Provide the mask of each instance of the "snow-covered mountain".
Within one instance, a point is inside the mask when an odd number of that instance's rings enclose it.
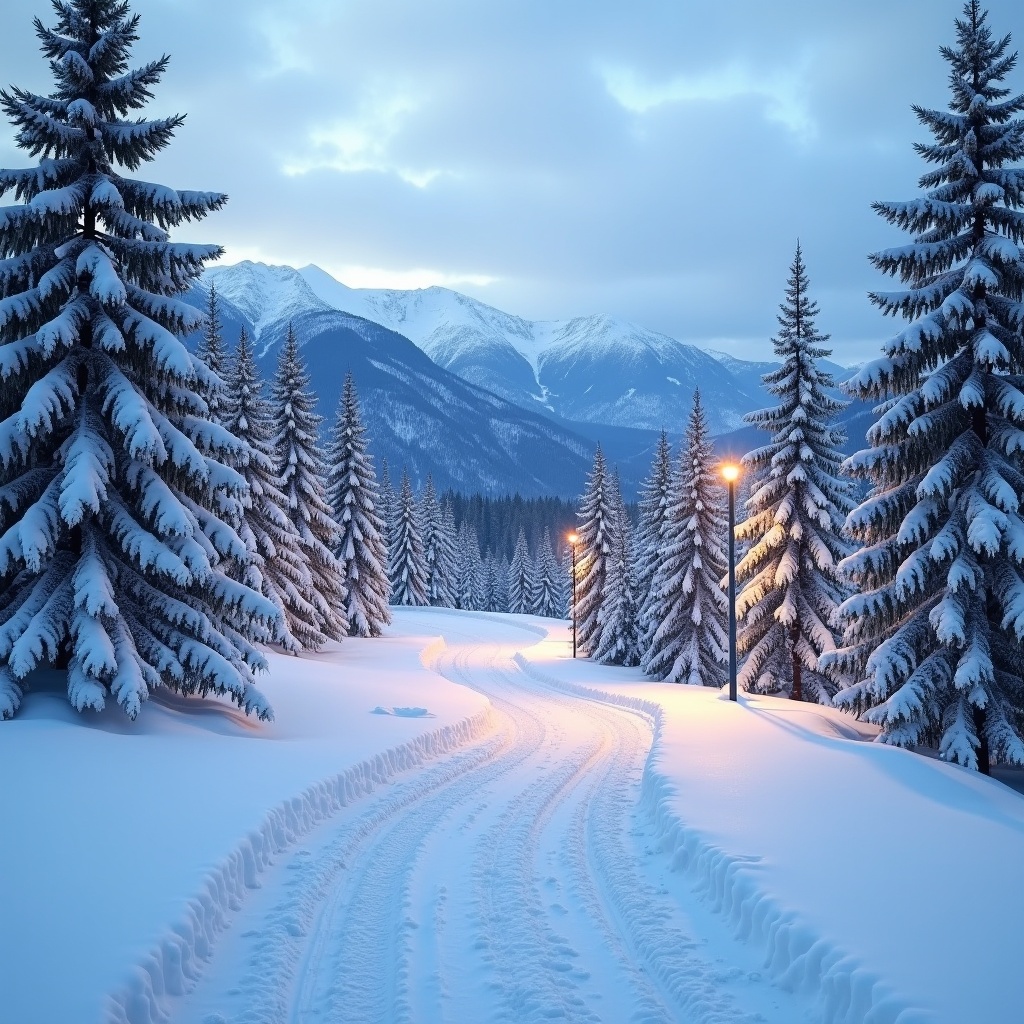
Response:
[[[525,408],[542,408],[571,421],[682,432],[694,387],[701,387],[715,432],[740,426],[743,414],[761,403],[756,393],[738,384],[736,375],[705,350],[607,315],[581,317],[565,321],[533,322],[511,315],[455,291],[439,287],[405,291],[348,288],[316,266],[307,266],[298,272],[320,300],[336,308],[372,320],[408,337],[440,366]]]
[[[436,364],[407,338],[377,323],[337,310],[317,298],[301,276],[291,268],[248,264],[212,269],[189,297],[193,304],[205,309],[208,285],[217,286],[226,340],[233,345],[241,326],[255,337],[267,379],[272,374],[279,346],[291,322],[301,342],[319,400],[319,413],[331,422],[346,372],[354,372],[375,455],[387,459],[395,476],[406,466],[419,485],[429,472],[440,489],[451,487],[465,492],[575,495],[581,490],[595,441],[544,415],[524,409],[470,383]],[[625,486],[636,486],[630,473]]]
[[[764,440],[754,428],[742,428],[742,414],[775,401],[761,387],[761,375],[776,366],[706,351],[606,315],[552,322],[532,322],[503,312],[457,292],[438,287],[409,291],[348,288],[316,267],[294,268],[247,263],[210,269],[204,278],[204,288],[214,283],[223,301],[228,339],[243,324],[255,336],[268,373],[289,322],[294,323],[314,375],[322,416],[332,417],[345,371],[355,370],[377,453],[398,468],[405,462],[420,482],[431,472],[440,486],[487,493],[578,494],[596,441],[601,442],[631,495],[649,467],[658,428],[681,435],[695,385],[701,388],[723,451],[738,455]],[[859,446],[865,425],[850,423],[851,449]],[[831,364],[837,381],[852,372]],[[197,290],[192,301],[203,305],[205,293]]]

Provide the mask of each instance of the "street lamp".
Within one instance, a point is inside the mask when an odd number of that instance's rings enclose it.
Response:
[[[577,635],[576,612],[576,546],[579,540],[578,535],[574,532],[568,534],[567,539],[571,547],[572,555],[572,655],[574,659],[577,657]]]
[[[728,527],[729,531],[728,552],[728,605],[729,647],[729,700],[737,701],[736,609],[735,550],[735,484],[740,474],[740,466],[734,463],[723,463],[720,468],[721,475],[728,485]]]

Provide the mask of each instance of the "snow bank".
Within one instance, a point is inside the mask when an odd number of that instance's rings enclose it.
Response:
[[[167,1017],[161,1005],[165,996],[183,995],[194,984],[218,934],[225,929],[231,913],[240,909],[247,891],[259,887],[259,875],[273,863],[273,857],[307,836],[317,825],[354,800],[391,781],[395,775],[458,748],[489,732],[490,712],[485,708],[474,716],[419,737],[358,764],[270,810],[260,827],[241,842],[218,868],[208,875],[200,895],[189,902],[182,918],[134,972],[126,986],[110,998],[110,1024],[161,1024]],[[395,715],[410,709],[395,709]]]
[[[644,796],[659,827],[664,848],[741,938],[763,949],[767,971],[784,987],[817,993],[822,1020],[835,1024],[961,1024],[967,1021],[1012,1022],[1023,1019],[1024,982],[1016,964],[1019,927],[1024,917],[1024,889],[1017,880],[1024,857],[1024,800],[999,783],[913,753],[866,742],[873,731],[835,710],[746,695],[735,705],[717,691],[649,682],[636,670],[609,669],[569,658],[566,630],[555,626],[546,641],[516,656],[524,671],[563,690],[626,707],[653,718],[657,737],[644,772]]]
[[[490,706],[483,696],[448,682],[432,670],[445,649],[425,620],[399,616],[391,636],[376,640],[348,639],[339,652],[299,658],[270,654],[271,674],[260,686],[275,705],[276,723],[258,724],[224,703],[165,695],[145,707],[134,725],[117,711],[81,716],[69,708],[53,677],[29,691],[20,717],[0,725],[0,770],[13,784],[0,789],[0,871],[6,882],[0,919],[1,1019],[24,1024],[101,1021],[142,1024],[166,1020],[166,999],[191,987],[217,939],[273,858],[346,804],[403,771],[488,733]],[[399,713],[426,705],[431,717]],[[379,704],[396,710],[392,715],[371,714]]]

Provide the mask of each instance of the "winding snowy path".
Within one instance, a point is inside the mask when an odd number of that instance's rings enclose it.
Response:
[[[652,846],[653,830],[640,808],[640,778],[652,741],[652,723],[639,713],[557,692],[523,673],[512,656],[532,639],[513,626],[487,628],[488,643],[473,636],[473,621],[440,614],[436,626],[449,644],[436,667],[447,678],[484,693],[494,706],[494,730],[482,741],[402,776],[340,812],[269,870],[217,946],[198,986],[174,1007],[175,1024],[369,1024],[502,1021],[771,1022],[794,1024],[813,1019],[809,1001],[782,991],[762,978],[754,951],[738,943]]]

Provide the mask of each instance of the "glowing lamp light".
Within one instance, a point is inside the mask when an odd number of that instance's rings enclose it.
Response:
[[[721,475],[727,482],[732,483],[736,481],[740,475],[740,467],[732,463],[727,463],[722,465],[721,470]]]
[[[577,532],[570,532],[566,537],[571,546],[572,568],[572,605],[571,609],[572,631],[572,658],[577,658],[577,588],[576,584],[577,576],[577,545],[579,538]]]

